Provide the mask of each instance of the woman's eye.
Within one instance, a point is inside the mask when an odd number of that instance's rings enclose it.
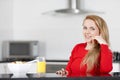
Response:
[[[83,27],[83,29],[87,29],[87,27]]]
[[[96,29],[92,27],[89,29],[94,30]]]
[[[90,30],[95,30],[95,28],[93,27],[88,28],[85,26],[82,28],[85,30],[89,29]]]

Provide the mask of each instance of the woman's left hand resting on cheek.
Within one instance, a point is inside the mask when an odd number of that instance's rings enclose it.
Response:
[[[61,70],[57,71],[56,70],[56,74],[63,76],[67,76],[68,75],[68,71],[63,68]]]
[[[93,40],[95,40],[100,44],[104,44],[108,45],[106,41],[101,37],[103,36],[95,36],[94,35]]]

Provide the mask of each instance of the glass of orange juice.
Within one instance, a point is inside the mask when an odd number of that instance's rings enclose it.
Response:
[[[46,62],[44,57],[38,57],[37,60],[37,73],[46,73]]]

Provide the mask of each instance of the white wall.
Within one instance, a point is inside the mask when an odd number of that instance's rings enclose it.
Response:
[[[40,47],[40,55],[42,56],[46,56],[47,59],[68,59],[71,51],[74,45],[78,43],[83,41],[82,32],[82,21],[85,15],[72,16],[58,15],[44,14],[42,13],[47,12],[58,9],[65,8],[67,7],[67,0],[11,0],[7,0],[8,2],[13,1],[13,9],[12,13],[13,23],[13,39],[18,40],[39,40],[41,44]],[[85,9],[89,9],[99,11],[104,12],[104,14],[97,14],[103,17],[106,21],[108,23],[110,35],[111,45],[112,50],[116,51],[120,51],[119,46],[120,45],[118,35],[120,27],[119,20],[120,9],[119,11],[118,9],[120,6],[120,0],[83,0],[84,5],[82,4]]]
[[[13,27],[12,25],[13,23],[12,24],[13,20],[12,16],[13,18],[12,14],[13,16],[12,11],[12,0],[0,0],[0,59],[1,61],[2,51],[2,47],[1,49],[2,43],[2,41],[5,40],[11,40],[13,37]]]

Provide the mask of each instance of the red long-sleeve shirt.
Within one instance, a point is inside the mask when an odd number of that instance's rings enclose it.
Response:
[[[83,57],[87,54],[88,50],[85,49],[85,48],[87,44],[85,43],[79,43],[81,44],[77,44],[73,49],[71,54],[70,59],[66,67],[66,69],[68,72],[69,73],[68,76],[77,75],[87,75],[86,72],[87,66],[85,65],[80,68],[80,64],[82,61]],[[90,72],[91,74],[104,73],[109,73],[112,69],[112,52],[108,47],[108,46],[104,44],[100,44],[101,52],[100,50],[99,62],[99,66],[98,67],[94,67]]]

